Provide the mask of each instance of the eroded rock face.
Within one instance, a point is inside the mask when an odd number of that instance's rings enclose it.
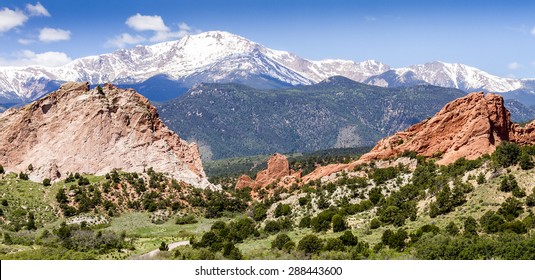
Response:
[[[513,127],[510,121],[510,115],[505,107],[501,96],[493,94],[484,95],[484,93],[473,93],[449,103],[439,112],[434,116],[411,127],[406,130],[380,140],[370,152],[362,156],[359,162],[398,156],[405,151],[413,151],[420,155],[429,157],[438,155],[442,155],[437,164],[449,164],[462,157],[469,159],[474,159],[484,154],[491,154],[501,141],[509,141]]]
[[[290,175],[289,163],[286,157],[287,156],[277,153],[270,157],[268,161],[268,168],[259,172],[258,171],[255,182],[257,186],[264,187],[286,176]]]
[[[53,179],[75,172],[102,175],[116,168],[131,172],[141,172],[150,167],[157,171],[169,173],[176,178],[198,187],[205,187],[210,185],[206,178],[196,144],[186,142],[167,128],[159,118],[156,108],[145,98],[131,89],[120,89],[110,84],[106,84],[101,91],[94,89],[90,90],[89,83],[70,83],[63,84],[60,89],[22,108],[9,110],[0,115],[0,163],[9,171],[18,172],[27,170],[28,165],[32,164],[34,171],[29,174],[32,180]]]
[[[480,92],[470,94],[449,103],[440,111],[432,117],[412,126],[406,130],[380,140],[373,149],[358,160],[348,164],[333,164],[319,167],[302,179],[304,183],[338,172],[353,170],[357,165],[375,160],[379,160],[397,157],[407,151],[412,151],[422,156],[439,158],[437,164],[450,164],[462,157],[469,159],[475,159],[485,154],[492,154],[501,141],[509,141],[524,145],[535,143],[535,121],[522,127],[510,121],[510,112],[505,108],[503,98],[499,95]]]
[[[292,184],[297,182],[297,181],[301,176],[300,172],[291,171],[287,157],[281,154],[277,153],[268,158],[268,165],[267,169],[262,170],[257,173],[255,180],[252,180],[249,176],[245,175],[240,176],[236,184],[235,189],[241,189],[245,187],[250,187],[254,190],[260,188],[264,188],[271,184],[276,184],[281,187],[287,187]]]

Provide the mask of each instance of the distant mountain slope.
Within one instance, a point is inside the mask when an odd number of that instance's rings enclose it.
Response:
[[[169,127],[184,138],[198,143],[203,156],[215,159],[279,152],[309,151],[337,147],[349,147],[373,145],[380,138],[406,128],[432,115],[448,102],[465,94],[460,90],[424,85],[412,87],[392,89],[366,85],[341,77],[333,77],[315,85],[277,90],[261,90],[235,84],[203,84],[195,87],[185,94],[158,107],[162,118]]]

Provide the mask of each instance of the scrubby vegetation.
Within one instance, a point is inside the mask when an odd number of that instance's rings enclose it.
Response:
[[[510,143],[502,143],[494,154],[474,160],[460,159],[447,166],[436,165],[433,158],[425,158],[409,153],[406,161],[413,165],[401,165],[393,160],[356,166],[354,170],[342,172],[327,179],[304,182],[285,188],[269,187],[262,191],[249,189],[234,190],[231,185],[224,185],[222,190],[197,189],[148,168],[143,174],[114,171],[102,177],[71,173],[64,181],[38,183],[20,178],[20,174],[4,174],[1,178],[0,218],[2,237],[0,259],[113,259],[136,258],[152,250],[157,250],[156,258],[168,259],[535,259],[534,241],[535,223],[535,191],[531,178],[533,147],[520,147]],[[190,245],[170,246],[177,241],[189,241]],[[252,192],[259,192],[256,200],[252,199]]]

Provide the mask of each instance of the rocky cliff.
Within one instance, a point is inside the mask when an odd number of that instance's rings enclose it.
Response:
[[[509,141],[524,145],[535,143],[535,121],[522,127],[510,121],[510,112],[505,108],[503,98],[499,95],[489,93],[485,96],[483,92],[476,92],[455,100],[447,104],[437,113],[432,117],[425,120],[391,136],[381,139],[369,153],[365,154],[358,160],[349,164],[335,164],[319,167],[303,178],[303,182],[308,182],[344,170],[351,170],[357,165],[375,160],[397,157],[407,151],[415,152],[419,155],[438,158],[437,164],[450,164],[462,157],[469,159],[475,159],[485,154],[492,154],[501,141]]]
[[[91,90],[88,83],[70,83],[62,84],[60,89],[47,95],[43,98],[19,109],[11,109],[0,115],[0,162],[7,171],[20,172],[29,172],[31,180],[41,180],[45,178],[56,179],[75,172],[94,174],[105,174],[115,168],[131,172],[141,172],[150,167],[157,171],[168,173],[178,179],[199,187],[210,186],[206,178],[196,144],[186,142],[166,127],[159,118],[156,108],[145,98],[131,89],[124,90],[107,83],[100,89],[95,88]],[[33,171],[28,171],[29,164],[33,166]]]
[[[484,95],[482,92],[471,94],[448,103],[445,107],[432,117],[412,126],[406,130],[380,140],[370,152],[361,157],[360,161],[367,161],[397,156],[406,151],[412,151],[427,157],[439,156],[438,164],[449,164],[462,157],[469,159],[474,159],[484,154],[491,154],[501,141],[516,141],[524,137],[525,133],[520,130],[518,126],[511,123],[509,111],[505,108],[503,98],[495,94]]]

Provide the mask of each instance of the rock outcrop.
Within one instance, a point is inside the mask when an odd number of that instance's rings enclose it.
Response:
[[[381,159],[398,156],[406,151],[412,151],[425,157],[440,156],[437,164],[449,164],[462,157],[469,159],[474,159],[484,154],[491,154],[501,141],[516,141],[511,136],[515,134],[514,126],[510,121],[510,114],[504,106],[503,98],[495,94],[484,94],[481,92],[473,93],[449,103],[439,112],[430,118],[410,127],[406,130],[380,140],[370,152],[362,156],[360,161],[369,161],[375,159]]]
[[[63,84],[58,91],[53,92],[41,99],[19,109],[11,109],[0,115],[0,162],[6,170],[16,172],[27,171],[29,165],[33,165],[33,171],[29,174],[31,180],[41,180],[45,178],[56,179],[75,172],[102,175],[116,168],[131,172],[141,172],[150,167],[157,171],[168,173],[177,179],[198,187],[205,187],[210,185],[206,178],[196,144],[186,142],[166,127],[159,118],[156,108],[145,98],[131,89],[124,90],[107,83],[100,89],[95,88],[91,90],[88,83],[70,83]]]
[[[269,185],[273,184],[277,184],[278,186],[287,187],[292,184],[296,182],[301,177],[300,172],[296,172],[291,170],[287,158],[283,154],[276,153],[268,159],[267,169],[262,170],[257,173],[255,180],[252,180],[249,176],[245,175],[240,176],[236,184],[235,189],[241,189],[246,187],[250,187],[254,190],[260,188],[264,188]]]
[[[410,127],[406,130],[380,140],[373,149],[358,160],[348,164],[333,164],[319,167],[302,179],[304,183],[345,170],[351,170],[360,164],[372,161],[397,157],[408,151],[417,153],[419,155],[438,158],[437,164],[450,164],[462,157],[469,159],[475,159],[485,154],[492,154],[501,141],[509,141],[524,145],[535,143],[535,120],[523,127],[510,121],[510,112],[505,108],[503,98],[499,95],[489,93],[485,96],[483,92],[469,94],[462,98],[457,99],[447,104],[436,114],[432,117]]]

